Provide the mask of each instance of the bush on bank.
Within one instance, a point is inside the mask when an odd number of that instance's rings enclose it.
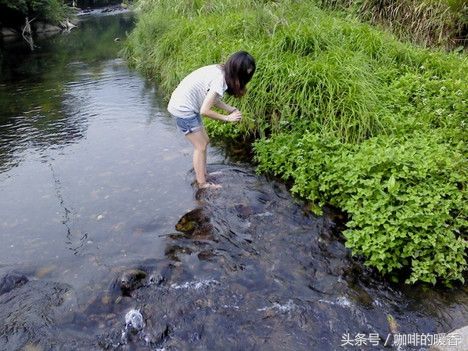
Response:
[[[331,203],[345,210],[350,217],[345,234],[348,248],[365,258],[368,264],[387,274],[406,277],[407,281],[444,282],[462,281],[467,268],[466,202],[467,156],[466,138],[467,62],[464,54],[433,52],[400,43],[391,36],[352,19],[344,19],[319,9],[307,1],[215,0],[139,0],[139,23],[127,42],[126,56],[131,64],[157,80],[167,97],[182,78],[196,67],[215,62],[222,62],[231,53],[240,49],[250,51],[257,59],[258,70],[249,86],[249,93],[240,101],[231,101],[243,111],[244,119],[239,125],[207,123],[211,134],[221,137],[256,136],[254,147],[259,171],[273,173],[293,182],[292,191],[318,204]]]
[[[446,144],[443,136],[437,133],[416,133],[401,138],[386,136],[375,137],[355,145],[343,144],[335,139],[312,133],[294,135],[280,134],[256,144],[257,158],[260,162],[259,170],[275,173],[286,179],[294,179],[293,192],[319,204],[330,203],[344,210],[352,216],[344,234],[353,253],[365,255],[368,264],[385,273],[391,273],[410,268],[409,282],[422,281],[435,283],[437,277],[446,282],[463,278],[462,273],[466,266],[466,237],[461,235],[466,229],[467,198],[460,190],[466,180],[466,162],[462,146],[452,147]]]

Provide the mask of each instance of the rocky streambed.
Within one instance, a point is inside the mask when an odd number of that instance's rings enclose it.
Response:
[[[197,207],[181,216],[173,231],[163,235],[164,257],[138,260],[125,267],[116,267],[99,288],[88,294],[94,298],[86,303],[80,303],[71,285],[40,279],[27,279],[27,272],[10,273],[3,278],[0,292],[0,317],[4,322],[0,329],[2,349],[14,349],[30,344],[41,350],[64,349],[70,344],[75,349],[155,349],[178,350],[190,349],[269,350],[335,350],[356,348],[343,345],[346,335],[354,336],[361,334],[372,337],[373,344],[367,343],[368,349],[383,349],[392,345],[395,333],[435,334],[450,330],[465,322],[466,314],[466,291],[446,292],[419,287],[406,291],[404,287],[392,286],[375,276],[358,262],[351,258],[330,218],[312,216],[291,197],[283,185],[256,175],[248,166],[220,165],[212,168],[221,173],[216,176],[223,188],[218,191],[202,191],[197,193]],[[132,309],[140,311],[145,325],[138,330],[126,329],[125,315]],[[388,315],[394,316],[396,328],[389,324]],[[448,296],[454,304],[446,303]]]

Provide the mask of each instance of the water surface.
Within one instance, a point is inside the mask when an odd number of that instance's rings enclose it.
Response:
[[[127,68],[126,63],[116,57],[122,44],[114,38],[124,38],[126,31],[131,30],[133,18],[130,14],[84,18],[77,30],[38,41],[36,51],[32,55],[22,41],[6,45],[0,85],[0,196],[1,265],[10,268],[19,265],[27,267],[42,278],[57,279],[78,287],[103,278],[115,262],[127,262],[144,257],[159,257],[164,251],[159,234],[173,231],[179,216],[194,207],[190,147],[179,135],[152,85]]]

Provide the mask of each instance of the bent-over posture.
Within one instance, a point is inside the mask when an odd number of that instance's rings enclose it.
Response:
[[[246,84],[251,80],[256,68],[255,60],[250,54],[244,51],[240,51],[231,55],[225,64],[204,66],[192,72],[182,80],[172,94],[167,110],[176,118],[177,125],[194,147],[193,164],[197,183],[200,188],[210,187],[215,188],[221,187],[219,185],[207,182],[206,159],[206,152],[209,140],[200,115],[214,119],[229,122],[237,122],[241,120],[242,114],[238,109],[223,102],[222,98],[225,92],[236,97],[242,97],[246,91]],[[228,114],[221,114],[213,110],[213,106],[223,110]]]

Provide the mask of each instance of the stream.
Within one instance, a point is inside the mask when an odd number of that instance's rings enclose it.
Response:
[[[310,214],[302,202],[292,197],[283,183],[256,174],[253,166],[219,146],[210,147],[208,163],[222,189],[196,191],[193,185],[192,147],[176,129],[154,82],[147,81],[118,57],[127,33],[131,31],[135,21],[131,12],[108,13],[95,12],[80,17],[78,29],[37,39],[34,53],[20,39],[0,43],[0,350],[389,350],[429,350],[429,342],[399,345],[397,335],[426,335],[426,341],[468,324],[468,287],[448,289],[390,283],[352,257],[331,212],[319,217]],[[132,310],[142,316],[141,323],[125,321],[127,313]]]

